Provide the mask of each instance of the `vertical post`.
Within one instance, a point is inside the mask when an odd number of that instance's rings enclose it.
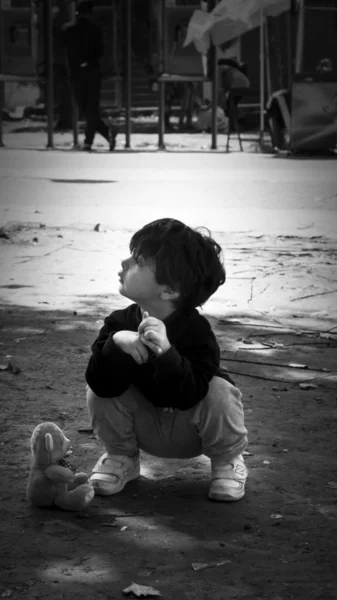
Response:
[[[78,124],[79,114],[77,104],[75,100],[74,92],[73,90],[73,86],[71,86],[72,106],[72,119],[73,141],[73,148],[75,149],[79,148],[78,135]],[[67,11],[70,22],[71,21],[75,20],[76,16],[76,6],[75,1],[67,4]]]
[[[304,0],[300,0],[298,16],[296,47],[295,72],[295,74],[299,74],[302,70],[303,56],[304,31],[305,9],[304,4]]]
[[[0,147],[4,147],[3,138],[3,118],[4,98],[5,82],[0,80]],[[4,35],[3,12],[0,3],[0,75],[2,74],[4,58],[4,43],[3,45]]]
[[[212,136],[211,143],[211,149],[217,149],[217,116],[218,94],[218,55],[217,48],[212,41],[210,52],[211,75],[212,79],[212,112],[211,135]],[[208,0],[208,12],[211,12],[215,7],[217,3],[217,0]]]
[[[289,91],[291,89],[293,73],[293,49],[292,26],[292,12],[293,11],[289,10],[287,16],[287,60],[288,74],[287,72],[288,87]]]
[[[263,7],[260,10],[260,141],[260,145],[262,146],[264,139],[264,115],[265,105],[265,76],[264,53],[264,16]]]
[[[79,119],[78,108],[75,99],[74,94],[72,89],[72,119],[73,141],[73,148],[75,149],[79,148],[78,133],[78,117]]]
[[[3,118],[4,98],[4,82],[0,80],[0,148],[4,147],[3,138]],[[1,69],[0,67],[0,71],[1,73]]]
[[[47,148],[53,148],[53,121],[54,113],[53,109],[54,99],[54,88],[53,65],[53,25],[52,4],[52,0],[46,0],[43,4],[44,20],[44,51],[46,76],[45,81],[45,87],[47,111],[47,134],[48,138],[47,143]]]
[[[125,73],[124,77],[125,85],[125,124],[126,128],[125,133],[125,148],[130,148],[131,130],[131,80],[132,76],[131,71],[131,0],[125,0],[125,11],[126,41],[125,68]]]
[[[265,66],[266,72],[267,94],[267,98],[271,97],[273,87],[272,84],[271,74],[270,57],[270,49],[269,38],[268,25],[268,21],[269,20],[265,19],[264,27],[265,35],[264,45],[265,51]]]
[[[159,75],[162,76],[164,72],[165,60],[165,27],[166,21],[165,0],[159,0],[160,6],[159,29]],[[165,81],[160,80],[158,85],[159,99],[158,133],[159,134],[158,145],[159,149],[165,149],[164,137],[165,129]]]

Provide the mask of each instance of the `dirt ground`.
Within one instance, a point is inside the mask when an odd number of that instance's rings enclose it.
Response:
[[[317,305],[314,323],[299,309],[286,319],[264,314],[254,316],[236,312],[225,318],[209,317],[221,344],[223,364],[227,366],[242,391],[249,439],[246,461],[249,471],[246,497],[237,503],[214,503],[207,500],[209,466],[205,456],[187,461],[161,460],[142,454],[142,476],[115,496],[106,498],[95,497],[87,511],[75,514],[53,509],[34,509],[26,502],[25,491],[30,461],[29,438],[34,427],[41,421],[50,420],[61,426],[73,442],[72,464],[88,473],[103,450],[93,434],[77,431],[89,426],[84,393],[84,374],[91,346],[107,310],[107,303],[82,294],[76,310],[53,309],[43,295],[35,308],[24,306],[16,299],[16,291],[30,292],[27,281],[12,268],[2,290],[7,295],[1,304],[0,363],[6,367],[9,355],[14,370],[0,370],[1,426],[1,521],[0,598],[59,600],[123,598],[123,590],[134,582],[155,588],[167,600],[332,600],[336,598],[337,436],[336,355],[337,327]],[[22,241],[18,253],[23,256],[34,251],[34,244]],[[0,240],[3,252],[19,241],[4,238]],[[195,571],[192,563],[222,563]],[[80,245],[78,234],[74,242]]]

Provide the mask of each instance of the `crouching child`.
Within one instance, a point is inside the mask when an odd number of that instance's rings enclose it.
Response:
[[[205,454],[210,460],[210,478],[209,499],[219,501],[235,501],[244,497],[247,471],[242,454],[248,444],[241,393],[224,370],[220,369],[220,349],[209,322],[198,310],[225,281],[221,247],[210,235],[191,228],[176,219],[164,218],[147,224],[133,235],[130,242],[130,255],[121,262],[119,276],[119,293],[133,302],[124,309],[112,312],[106,319],[92,348],[92,352],[86,372],[88,408],[93,428],[105,451],[94,467],[89,481],[99,496],[119,493],[127,483],[140,475],[140,450],[161,458],[191,458]]]

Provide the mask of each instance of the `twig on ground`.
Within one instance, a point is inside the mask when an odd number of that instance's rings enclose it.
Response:
[[[240,372],[236,372],[231,370],[230,373],[232,375],[236,375],[243,376],[260,379],[261,380],[272,381],[282,383],[291,383],[295,384],[304,383],[307,381],[310,381],[315,378],[310,378],[303,380],[299,382],[292,380],[283,379],[277,378],[265,377],[261,375],[258,375]]]
[[[324,368],[312,368],[302,364],[290,363],[278,363],[258,361],[253,361],[237,358],[230,358],[222,354],[221,353],[221,358],[228,362],[236,362],[250,364],[254,364],[266,366],[272,366],[280,368],[284,368],[299,369],[312,371],[319,372],[329,372],[329,370]]]
[[[292,298],[290,298],[289,302],[294,302],[300,300],[311,298],[319,296],[322,296],[330,294],[335,293],[337,292],[337,289],[334,290],[326,291],[308,295],[300,297]]]

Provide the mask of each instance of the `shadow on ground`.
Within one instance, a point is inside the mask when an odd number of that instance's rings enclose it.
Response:
[[[24,497],[30,459],[29,440],[33,428],[41,421],[52,420],[62,427],[73,442],[73,464],[89,473],[102,450],[94,435],[77,431],[89,425],[85,404],[84,373],[93,341],[106,311],[97,299],[84,300],[78,312],[31,309],[1,304],[1,328],[0,363],[6,365],[9,355],[18,372],[0,370],[2,460],[1,465],[1,598],[88,599],[123,598],[122,590],[133,582],[155,587],[166,599],[259,600],[314,600],[335,598],[337,490],[336,473],[336,390],[334,373],[337,342],[333,333],[321,336],[319,331],[299,331],[268,321],[254,321],[246,315],[227,320],[209,317],[221,344],[222,359],[242,391],[250,442],[246,461],[249,471],[247,494],[241,502],[229,504],[213,503],[207,500],[209,465],[205,457],[182,461],[162,460],[142,454],[142,476],[113,498],[96,497],[86,512],[77,514],[31,508]],[[191,563],[224,563],[195,572]]]

